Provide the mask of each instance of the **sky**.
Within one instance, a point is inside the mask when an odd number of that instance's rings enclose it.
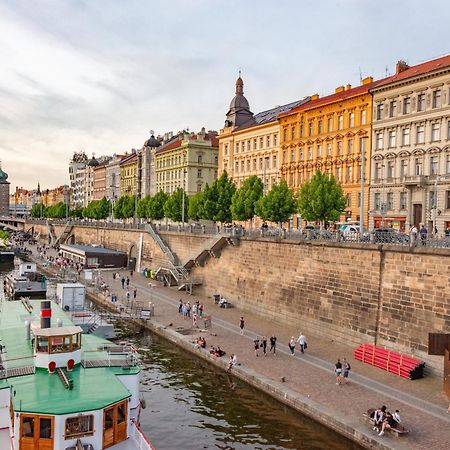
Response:
[[[13,187],[35,188],[39,181],[42,188],[52,188],[68,182],[68,164],[74,152],[85,151],[88,156],[110,155],[140,148],[153,130],[157,134],[185,129],[198,132],[202,127],[217,131],[223,126],[229,103],[234,95],[235,81],[241,69],[244,82],[244,93],[255,113],[317,93],[321,95],[332,93],[336,86],[347,84],[358,85],[361,77],[372,75],[377,79],[393,72],[397,60],[402,59],[414,64],[450,53],[450,8],[445,0],[228,0],[0,0],[0,161]]]

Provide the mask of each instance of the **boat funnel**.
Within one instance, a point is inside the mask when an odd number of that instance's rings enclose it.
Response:
[[[41,310],[40,315],[41,319],[40,320],[42,329],[47,328],[51,328],[51,317],[52,313],[51,308],[51,302],[47,300],[45,301],[41,301]]]

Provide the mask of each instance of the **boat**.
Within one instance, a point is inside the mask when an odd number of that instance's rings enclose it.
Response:
[[[64,310],[49,300],[25,300],[18,301],[2,301],[0,312],[0,450],[98,450],[107,448],[113,450],[155,450],[139,426],[139,417],[142,405],[139,392],[140,370],[137,348],[128,343],[114,344],[102,338],[82,333],[82,328],[74,324]]]
[[[19,265],[18,272],[7,275],[4,281],[4,291],[8,298],[12,300],[16,300],[23,297],[36,298],[45,298],[47,289],[46,276],[36,271],[36,264],[32,263],[23,263]]]

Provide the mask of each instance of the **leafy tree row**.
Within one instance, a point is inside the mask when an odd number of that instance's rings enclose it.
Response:
[[[257,215],[263,220],[282,224],[298,211],[304,220],[320,222],[336,221],[345,208],[346,201],[341,188],[333,176],[317,171],[310,181],[303,184],[297,197],[284,180],[275,185],[265,196],[262,181],[256,176],[247,178],[238,190],[225,171],[211,186],[206,185],[204,190],[191,197],[187,196],[183,189],[179,188],[169,196],[162,191],[153,196],[147,196],[138,200],[133,196],[121,196],[113,207],[106,198],[90,202],[86,208],[76,208],[70,211],[70,217],[83,217],[95,219],[105,219],[113,214],[114,219],[127,219],[135,216],[152,220],[160,220],[165,217],[179,223],[183,218],[183,196],[184,198],[184,218],[195,220],[201,219],[229,223],[233,220],[244,221],[252,220]],[[66,214],[66,206],[62,202],[46,208],[41,204],[34,205],[30,214],[34,217],[64,218]]]

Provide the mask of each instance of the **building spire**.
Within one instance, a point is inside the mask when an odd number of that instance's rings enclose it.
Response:
[[[237,80],[236,81],[236,95],[243,95],[244,91],[243,90],[243,85],[244,85],[243,81],[241,77],[241,70],[239,70],[239,75]]]

